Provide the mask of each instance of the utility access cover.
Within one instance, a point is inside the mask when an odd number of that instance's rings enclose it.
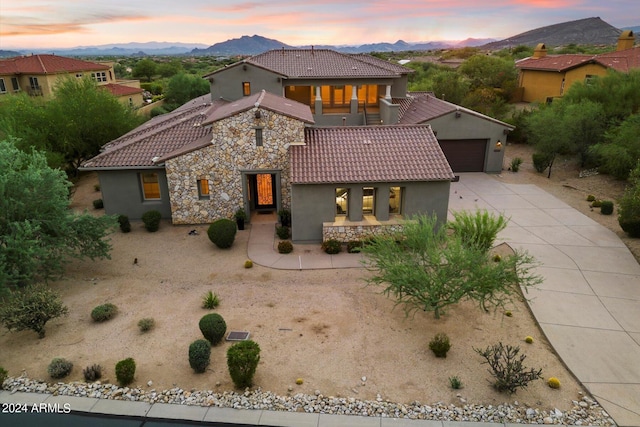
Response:
[[[249,332],[241,331],[230,331],[226,339],[228,341],[241,341],[248,340],[249,338],[250,333]]]

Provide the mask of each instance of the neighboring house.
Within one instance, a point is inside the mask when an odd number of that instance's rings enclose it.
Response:
[[[519,71],[518,84],[522,92],[522,102],[549,102],[555,97],[561,97],[576,82],[587,82],[592,78],[598,76],[605,76],[609,70],[613,70],[625,73],[632,69],[640,69],[640,46],[634,47],[635,37],[632,30],[625,30],[619,37],[616,51],[597,55],[572,54],[560,55],[547,55],[546,46],[542,43],[536,46],[533,56],[516,62],[516,67]]]
[[[209,75],[213,94],[195,99],[172,112],[157,117],[106,145],[100,154],[82,165],[81,170],[97,171],[106,213],[125,214],[132,219],[139,219],[145,211],[156,209],[175,224],[204,224],[222,217],[231,218],[240,207],[251,214],[289,209],[292,215],[292,238],[297,242],[310,242],[336,238],[342,241],[356,240],[371,234],[396,230],[407,216],[419,213],[435,213],[442,221],[446,220],[450,183],[456,171],[477,171],[498,172],[502,171],[503,145],[512,126],[478,113],[441,100],[429,93],[406,94],[406,77],[409,71],[403,67],[363,55],[346,55],[324,50],[301,50],[299,54],[287,50],[267,52]],[[308,65],[298,64],[299,70],[282,71],[301,58],[310,59]],[[366,116],[377,110],[382,118],[367,126]],[[314,62],[318,56],[333,61],[326,64]],[[314,78],[292,76],[314,71]],[[305,84],[300,86],[283,84],[283,80]],[[341,65],[355,73],[351,78]],[[277,62],[284,57],[285,67]]]
[[[55,86],[63,79],[71,77],[79,78],[89,76],[96,81],[99,86],[109,91],[123,103],[135,107],[143,106],[142,90],[138,80],[116,80],[113,65],[86,61],[49,54],[33,54],[35,55],[22,56],[5,59],[0,59],[0,96],[24,92],[31,96],[41,96],[46,99],[51,99],[54,95]]]

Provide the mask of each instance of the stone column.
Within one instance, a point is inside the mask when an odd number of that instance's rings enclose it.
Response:
[[[385,98],[386,100],[390,100],[392,99],[391,94],[391,85],[386,85],[386,91]]]
[[[350,113],[353,114],[357,114],[358,112],[358,104],[357,87],[356,85],[352,85],[352,96],[350,102]]]
[[[322,114],[322,106],[321,87],[316,85],[315,90],[316,88],[315,105],[315,114]]]

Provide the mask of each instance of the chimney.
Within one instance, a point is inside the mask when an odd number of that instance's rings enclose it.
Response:
[[[534,52],[532,58],[537,59],[541,58],[546,57],[547,53],[547,51],[546,47],[544,43],[540,43],[535,47]]]
[[[314,55],[314,47],[315,46],[311,45],[311,54]]]
[[[618,39],[617,46],[617,51],[627,50],[633,48],[635,41],[634,34],[632,30],[624,30]]]

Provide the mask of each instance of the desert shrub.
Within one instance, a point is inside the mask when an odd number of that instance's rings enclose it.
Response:
[[[203,373],[210,364],[211,344],[206,340],[200,339],[191,343],[189,347],[189,363],[192,369],[197,373]]]
[[[54,358],[49,365],[47,369],[48,374],[54,379],[58,379],[63,378],[69,375],[73,367],[73,363],[63,358]]]
[[[276,229],[276,234],[281,240],[285,240],[289,238],[290,236],[290,231],[289,227],[285,226],[277,226]]]
[[[531,368],[527,370],[523,363],[526,358],[526,354],[519,355],[520,349],[518,346],[514,347],[509,345],[504,346],[501,342],[492,346],[488,346],[485,350],[473,349],[485,359],[485,363],[489,364],[489,371],[494,377],[493,387],[500,392],[507,391],[514,394],[518,388],[526,388],[531,381],[542,378],[542,370]]]
[[[479,249],[486,254],[492,246],[499,232],[507,226],[508,220],[501,215],[496,216],[485,210],[473,212],[463,211],[454,212],[454,221],[451,221],[448,225],[451,230],[462,239],[463,246]]]
[[[350,253],[356,253],[360,252],[363,246],[364,245],[362,241],[350,241],[348,242],[347,243],[347,252]]]
[[[199,327],[204,337],[213,345],[217,345],[221,341],[224,336],[226,332],[226,323],[223,318],[219,314],[215,313],[211,313],[202,317],[199,322]]]
[[[278,213],[279,218],[281,225],[287,227],[291,226],[291,214],[290,210],[286,209],[281,209]]]
[[[449,338],[445,333],[437,333],[434,337],[429,343],[429,348],[432,350],[436,357],[442,358],[446,358],[447,353],[451,346]]]
[[[588,202],[592,202],[596,200],[595,196],[593,194],[589,194],[586,199]]]
[[[252,268],[253,266],[253,262],[250,260],[246,260],[244,264],[244,268]]]
[[[161,218],[162,217],[160,212],[156,210],[151,210],[144,213],[141,218],[143,222],[145,229],[150,232],[155,232],[159,229]]]
[[[106,303],[96,307],[92,310],[91,315],[92,319],[96,322],[103,322],[109,320],[115,316],[118,311],[117,306],[111,303]]]
[[[602,201],[597,199],[593,201],[591,205],[593,206],[591,207],[601,207],[602,205]]]
[[[330,239],[323,242],[321,247],[324,252],[328,254],[336,254],[342,251],[342,243],[339,241],[334,239]]]
[[[278,252],[282,254],[287,254],[292,252],[293,250],[293,246],[291,242],[287,240],[283,240],[278,243]]]
[[[216,308],[219,304],[219,299],[218,295],[211,291],[209,291],[203,296],[202,301],[202,307],[206,309],[212,309]]]
[[[92,201],[94,208],[95,209],[103,209],[104,207],[103,199],[96,199]]]
[[[92,364],[94,365],[88,366],[84,369],[83,370],[83,374],[85,381],[90,382],[96,381],[102,377],[102,368],[101,366],[97,364]]]
[[[551,163],[553,157],[546,153],[532,153],[532,159],[533,165],[535,170],[540,173],[544,172]]]
[[[139,330],[144,333],[149,331],[154,328],[155,324],[155,320],[152,318],[144,318],[139,320],[138,325]]]
[[[453,377],[449,377],[449,381],[451,388],[456,389],[460,389],[463,387],[462,382],[457,376],[451,376]]]
[[[614,207],[614,203],[611,201],[605,200],[601,202],[601,213],[605,215],[611,215],[613,212]]]
[[[118,383],[122,386],[130,385],[133,382],[135,374],[136,366],[135,362],[133,358],[128,358],[117,362],[115,368],[115,372]]]
[[[45,334],[45,325],[49,320],[68,314],[68,308],[64,306],[59,294],[45,285],[30,285],[23,289],[9,292],[8,295],[0,305],[0,323],[5,325],[6,329],[19,331],[28,329],[32,330],[38,334],[39,338],[44,338]]]
[[[95,192],[99,192],[101,188],[100,185],[101,184],[94,184],[94,186],[93,187]]]
[[[529,336],[526,336],[525,338],[525,342],[529,344],[532,344],[534,341],[533,337]]]
[[[492,258],[493,261],[496,262],[501,262],[502,258],[501,255],[497,254],[495,254]]]
[[[127,233],[131,231],[131,225],[129,219],[127,215],[119,215],[117,220],[118,220],[119,225],[120,229],[123,233]]]
[[[630,237],[640,237],[640,161],[637,167],[630,173],[629,182],[622,197],[619,201],[618,212],[618,220],[621,227]]]
[[[223,218],[215,221],[210,225],[207,231],[208,236],[212,243],[214,243],[218,248],[225,249],[230,248],[234,241],[237,229],[236,227],[236,223],[229,219]]]
[[[523,163],[523,160],[519,157],[514,157],[516,158],[512,159],[510,166],[512,171],[514,172],[518,172],[521,164]]]
[[[550,388],[555,389],[559,389],[561,384],[560,385],[560,381],[555,377],[552,377],[548,379],[547,383]]]
[[[247,340],[236,343],[227,350],[227,363],[230,375],[236,387],[241,388],[250,387],[253,383],[253,378],[260,359],[260,348],[258,344],[251,340]]]
[[[4,381],[8,378],[8,372],[4,368],[0,366],[0,390],[2,390]]]

